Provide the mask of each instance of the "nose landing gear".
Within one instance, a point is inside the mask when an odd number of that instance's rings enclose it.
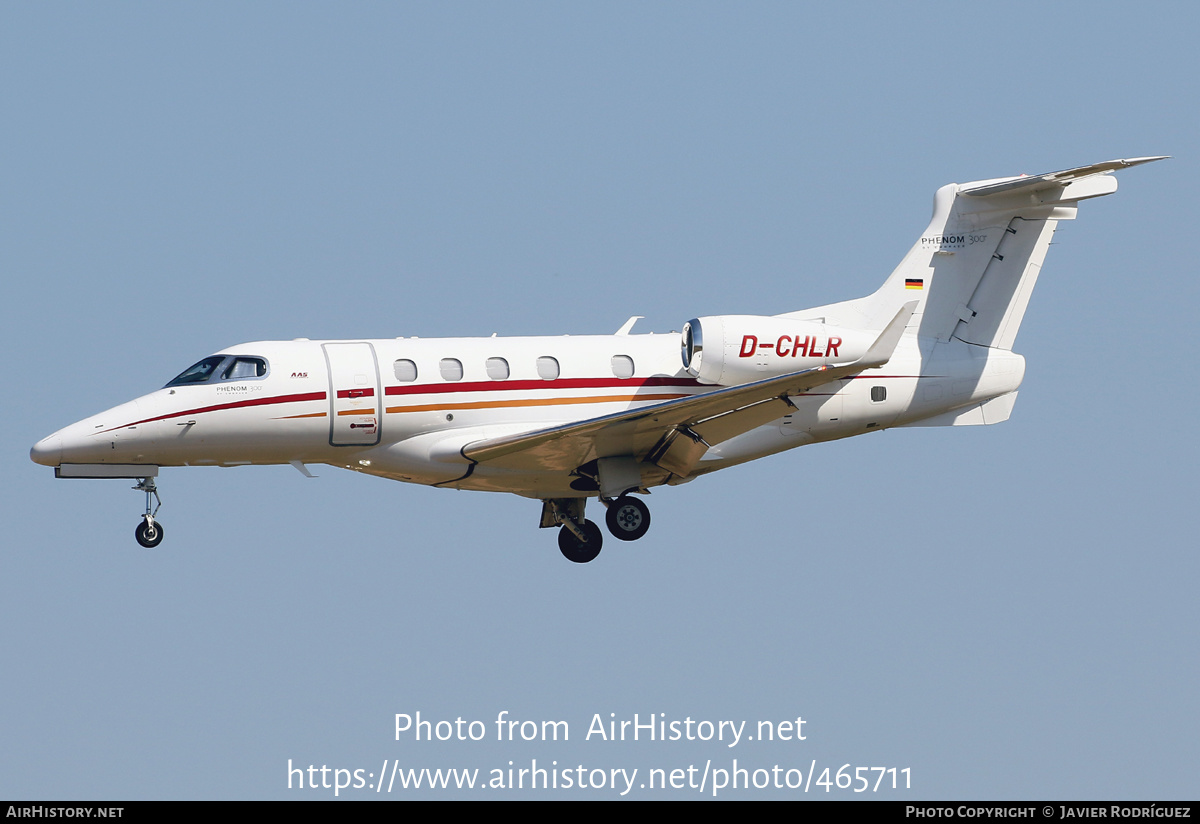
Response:
[[[153,548],[160,544],[164,535],[163,526],[154,519],[161,504],[161,500],[158,494],[155,479],[151,477],[137,478],[138,484],[132,489],[145,492],[146,496],[146,510],[143,516],[143,521],[139,523],[135,531],[135,538],[142,547]],[[152,508],[152,496],[156,503]]]

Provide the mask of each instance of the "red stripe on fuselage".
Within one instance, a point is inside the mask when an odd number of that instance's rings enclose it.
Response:
[[[256,398],[180,411],[140,420],[127,424],[107,429],[101,433],[166,419],[188,415],[238,408],[279,404],[284,403],[312,401],[324,401],[327,396],[325,392],[312,392],[262,398]]]
[[[685,378],[655,377],[638,380],[613,378],[590,378],[539,380],[506,380],[391,386],[385,388],[385,395],[400,395],[492,391],[522,391],[548,389],[609,388],[632,388],[668,386],[684,388],[703,386],[697,380]]]

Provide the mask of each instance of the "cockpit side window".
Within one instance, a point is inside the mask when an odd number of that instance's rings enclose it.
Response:
[[[225,359],[223,356],[213,356],[203,359],[190,367],[167,384],[167,387],[187,384],[206,383]]]
[[[266,373],[266,362],[260,358],[235,357],[222,374],[222,379],[241,379],[263,377]]]

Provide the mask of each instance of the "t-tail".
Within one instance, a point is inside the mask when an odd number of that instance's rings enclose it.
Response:
[[[1162,159],[1158,156],[1109,161],[1053,173],[945,185],[936,192],[931,223],[883,285],[871,296],[786,315],[799,318],[822,316],[828,323],[872,329],[882,329],[902,305],[915,299],[919,302],[909,324],[909,333],[944,342],[952,340],[1003,350],[1011,350],[1058,222],[1075,218],[1079,201],[1114,193],[1118,185],[1111,172]]]

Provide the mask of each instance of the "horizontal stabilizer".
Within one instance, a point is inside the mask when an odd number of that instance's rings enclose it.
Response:
[[[984,197],[1005,194],[1030,194],[1044,190],[1063,186],[1081,178],[1110,172],[1168,158],[1169,156],[1146,157],[1114,160],[1041,175],[1016,177],[993,182],[983,182],[979,184],[966,184],[959,189],[959,194],[971,197]]]

